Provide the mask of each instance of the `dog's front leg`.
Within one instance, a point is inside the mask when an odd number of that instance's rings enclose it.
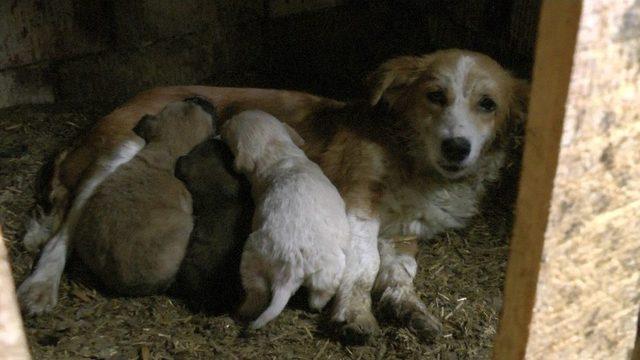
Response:
[[[50,311],[57,304],[58,291],[60,282],[64,269],[68,255],[69,241],[69,235],[65,229],[61,229],[59,233],[46,243],[39,260],[34,271],[20,286],[17,293],[19,300],[24,311],[31,315],[39,314]]]
[[[417,264],[415,258],[417,251],[417,238],[396,239],[392,240],[379,238],[379,251],[381,259],[380,268],[375,284],[374,293],[380,297],[378,308],[385,315],[403,322],[424,341],[432,341],[442,330],[442,324],[436,317],[429,313],[425,305],[416,294],[413,283],[417,270]]]
[[[343,323],[340,333],[342,340],[349,343],[364,343],[379,330],[377,322],[372,312],[371,303],[371,291],[379,268],[380,260],[377,245],[377,238],[379,227],[379,220],[368,216],[360,216],[352,212],[348,216],[351,233],[350,246],[346,256],[346,266],[342,281],[337,293],[332,317],[334,321]]]

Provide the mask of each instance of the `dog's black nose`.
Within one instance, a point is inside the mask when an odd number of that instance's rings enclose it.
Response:
[[[446,160],[457,163],[461,162],[466,159],[470,152],[471,148],[471,144],[466,138],[462,137],[456,137],[443,140],[441,147],[441,151]]]

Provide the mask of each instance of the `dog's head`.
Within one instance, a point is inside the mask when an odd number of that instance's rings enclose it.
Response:
[[[175,151],[177,155],[184,155],[197,145],[214,134],[214,120],[211,113],[195,102],[191,101],[178,101],[170,103],[164,107],[162,111],[156,115],[145,115],[138,123],[133,130],[136,134],[144,139],[147,143],[154,142],[161,142],[166,143]]]
[[[262,160],[266,161],[271,157],[275,156],[277,149],[284,147],[302,146],[305,142],[296,131],[286,124],[281,122],[273,116],[265,112],[258,110],[248,110],[240,113],[229,119],[224,125],[221,130],[221,136],[233,153],[235,157],[234,165],[237,171],[244,173],[249,173],[253,172],[257,161]]]
[[[469,51],[453,49],[440,51],[420,57],[411,56],[395,58],[381,65],[370,77],[372,92],[370,101],[371,105],[391,114],[396,123],[392,126],[409,147],[409,153],[417,171],[435,170],[445,177],[453,179],[462,177],[473,172],[479,159],[505,130],[509,122],[523,120],[526,112],[529,86],[525,81],[517,79],[488,56]]]

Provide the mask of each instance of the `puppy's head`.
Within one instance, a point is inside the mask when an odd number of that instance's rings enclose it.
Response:
[[[528,85],[525,81],[516,79],[496,62],[487,56],[474,52],[452,49],[437,52],[419,57],[408,56],[393,59],[380,66],[369,78],[372,93],[370,101],[372,105],[392,114],[395,122],[393,127],[400,137],[406,140],[415,168],[419,171],[434,169],[445,177],[453,179],[472,173],[483,153],[489,149],[510,122],[524,120],[528,97]]]
[[[240,176],[232,170],[233,156],[225,144],[221,140],[211,139],[198,145],[188,154],[179,158],[176,164],[175,171],[175,177],[186,183],[190,192],[196,197],[202,197],[206,200],[221,201],[221,194],[232,197],[237,195],[240,189]]]
[[[214,131],[214,120],[210,112],[208,112],[195,102],[191,101],[179,101],[168,104],[161,112],[156,115],[145,115],[133,129],[136,134],[144,139],[147,143],[158,142],[165,143],[175,150],[177,154],[184,155],[196,145],[213,135]]]
[[[273,116],[265,112],[257,110],[247,110],[236,115],[227,121],[221,129],[221,135],[223,139],[228,145],[235,157],[234,165],[237,171],[247,173],[254,171],[256,162],[274,154],[275,149],[282,146],[302,146],[304,141],[297,132],[287,125],[281,122]]]

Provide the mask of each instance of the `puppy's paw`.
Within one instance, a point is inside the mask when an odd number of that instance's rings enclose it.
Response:
[[[348,321],[340,328],[340,338],[342,342],[346,344],[359,345],[365,344],[379,334],[379,327],[375,318],[371,312],[363,312]]]
[[[57,291],[58,286],[50,281],[40,281],[34,280],[31,276],[22,283],[18,289],[17,294],[20,305],[24,313],[28,315],[39,315],[45,313],[50,312],[57,303]]]
[[[334,292],[324,291],[311,291],[308,301],[309,301],[309,305],[312,310],[316,312],[320,312],[329,302],[334,295],[335,291]]]
[[[261,299],[247,298],[240,307],[237,312],[238,317],[243,320],[252,320],[258,317],[264,310],[267,304]]]

